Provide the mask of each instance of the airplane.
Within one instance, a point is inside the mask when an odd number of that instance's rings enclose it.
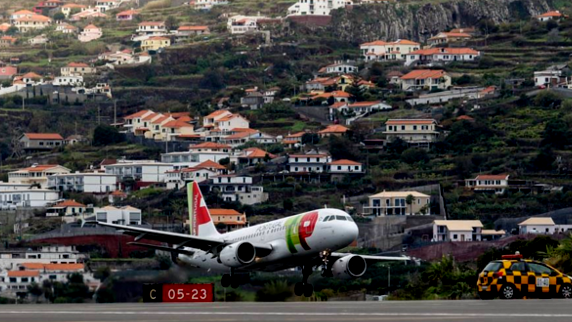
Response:
[[[410,261],[409,257],[396,257],[361,255],[333,252],[346,247],[355,241],[358,235],[358,228],[350,215],[341,210],[328,208],[315,210],[221,234],[217,231],[197,182],[190,182],[187,186],[188,202],[191,230],[190,234],[183,234],[102,222],[93,222],[99,225],[119,229],[124,233],[136,237],[129,244],[170,252],[176,262],[186,265],[224,273],[221,279],[222,286],[237,288],[240,284],[240,274],[256,271],[273,272],[298,267],[302,268],[302,281],[295,284],[294,290],[296,295],[310,297],[313,293],[313,287],[307,280],[316,267],[322,267],[322,276],[344,279],[358,278],[364,275],[369,264],[381,261]],[[139,242],[144,239],[172,245],[164,246]]]

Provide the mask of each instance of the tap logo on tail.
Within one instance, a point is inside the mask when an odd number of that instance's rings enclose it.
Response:
[[[310,250],[311,248],[308,243],[306,239],[310,237],[313,233],[318,219],[318,212],[314,211],[306,214],[293,217],[287,220],[285,224],[286,228],[286,240],[288,248],[291,253],[297,253],[296,245],[300,245],[305,250]]]

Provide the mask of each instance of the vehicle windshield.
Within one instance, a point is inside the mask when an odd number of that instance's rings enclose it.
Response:
[[[496,272],[502,267],[502,263],[500,262],[490,262],[484,269],[483,271],[486,272]]]

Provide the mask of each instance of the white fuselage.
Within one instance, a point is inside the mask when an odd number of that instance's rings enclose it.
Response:
[[[222,241],[229,244],[241,242],[248,242],[254,245],[269,245],[273,248],[269,256],[256,258],[255,263],[247,266],[245,270],[255,269],[259,270],[274,271],[299,266],[305,258],[314,257],[324,250],[334,251],[346,247],[356,240],[358,233],[358,228],[349,215],[343,211],[335,209],[321,209],[242,229],[217,236]],[[186,264],[201,268],[213,270],[228,271],[230,267],[221,264],[216,256],[201,250],[185,247],[185,249],[195,253],[190,256],[179,253],[179,259]]]

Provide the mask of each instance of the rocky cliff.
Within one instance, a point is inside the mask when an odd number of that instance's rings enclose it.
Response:
[[[488,19],[495,23],[507,22],[519,18],[526,18],[543,13],[553,8],[553,0],[451,0],[432,4],[421,4],[414,2],[401,3],[396,1],[370,5],[355,6],[346,10],[337,10],[333,12],[331,28],[333,33],[341,39],[355,43],[380,39],[392,40],[402,38],[414,40],[424,40],[426,36],[451,28],[472,26],[484,19]]]

